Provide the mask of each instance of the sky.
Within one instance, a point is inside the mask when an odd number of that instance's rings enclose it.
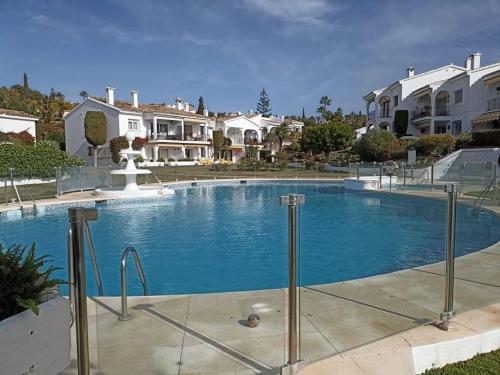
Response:
[[[268,93],[273,114],[301,114],[303,107],[307,116],[314,115],[321,96],[328,95],[332,100],[332,107],[342,107],[345,112],[364,110],[363,96],[374,89],[383,87],[405,76],[405,69],[412,64],[417,73],[451,63],[462,65],[465,58],[477,50],[482,53],[482,65],[500,61],[500,0],[380,1],[292,0],[85,0],[0,0],[0,87],[21,83],[24,71],[28,74],[30,87],[46,92],[53,88],[65,94],[68,100],[78,101],[80,91],[85,90],[91,95],[104,96],[107,84],[116,87],[116,98],[130,100],[130,90],[138,90],[140,103],[173,103],[177,96],[196,105],[200,96],[204,97],[205,105],[209,110],[222,112],[255,110],[260,90],[264,87]]]

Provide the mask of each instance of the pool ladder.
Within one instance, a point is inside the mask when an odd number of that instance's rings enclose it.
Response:
[[[144,294],[145,296],[149,295],[149,289],[137,250],[132,246],[128,246],[124,251],[122,255],[121,262],[120,274],[121,278],[121,314],[118,318],[119,321],[126,321],[132,318],[134,316],[128,313],[127,298],[126,268],[127,257],[131,254],[133,257],[136,268],[142,285]]]
[[[93,270],[94,276],[98,291],[99,296],[104,296],[102,281],[100,273],[95,254],[95,250],[87,221],[83,221],[83,230],[85,237]],[[74,283],[72,248],[72,237],[73,235],[71,225],[68,229],[67,237],[68,239],[68,262],[69,286],[69,298],[71,318],[71,326],[73,325],[74,321],[73,303],[74,299],[74,294],[75,292],[73,287]]]

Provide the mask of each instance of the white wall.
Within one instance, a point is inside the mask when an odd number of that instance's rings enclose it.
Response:
[[[30,134],[36,139],[36,121],[31,119],[22,118],[13,116],[0,115],[0,132],[4,132],[6,133],[10,132],[19,133],[23,131],[27,131]]]
[[[87,100],[65,117],[65,132],[66,150],[70,153],[78,156],[85,160],[87,165],[93,165],[93,156],[88,156],[88,147],[93,147],[85,140],[84,122],[86,111],[101,111],[105,114],[107,121],[107,132],[108,142],[103,147],[109,147],[109,140],[120,135],[119,128],[119,111],[103,104],[98,103],[92,100]],[[111,162],[111,158],[98,158],[99,165],[109,165]]]

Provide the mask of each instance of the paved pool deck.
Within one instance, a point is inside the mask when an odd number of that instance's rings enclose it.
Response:
[[[440,263],[352,281],[300,288],[300,325],[301,345],[300,356],[307,362],[303,374],[395,374],[408,375],[432,366],[469,357],[475,353],[500,346],[500,242],[488,248],[456,259],[455,308],[458,314],[446,333],[429,324],[439,319],[444,303],[444,263]],[[128,321],[118,321],[121,300],[116,297],[89,298],[88,305],[92,373],[105,375],[148,374],[276,374],[287,359],[287,289],[174,296],[129,297],[129,310],[135,317]],[[65,203],[96,199],[87,192],[69,194],[56,200],[49,200],[38,204]],[[399,191],[397,193],[444,199],[443,192]],[[76,374],[74,332],[73,327],[72,364],[59,375]],[[250,329],[245,319],[252,313],[257,313],[261,320],[258,327]],[[461,197],[463,201],[473,202],[474,198]],[[499,207],[488,207],[499,214]]]

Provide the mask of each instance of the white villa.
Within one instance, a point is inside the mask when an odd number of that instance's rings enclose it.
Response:
[[[409,118],[407,133],[416,136],[427,134],[449,133],[455,135],[483,128],[500,128],[500,62],[481,67],[481,53],[477,52],[465,59],[464,67],[451,64],[415,75],[415,70],[412,66],[407,69],[407,76],[383,88],[372,91],[365,96],[367,120],[366,129],[379,128],[394,131],[394,117],[397,110],[407,110]]]
[[[23,131],[26,131],[36,139],[36,123],[39,119],[30,114],[20,111],[5,109],[0,109],[0,132],[5,133],[13,132],[15,133],[19,133]]]
[[[116,137],[123,136],[130,131],[135,132],[137,137],[147,138],[148,142],[143,149],[143,157],[145,161],[152,162],[171,159],[200,159],[211,158],[211,141],[213,128],[207,112],[202,115],[196,113],[191,105],[177,98],[175,105],[155,104],[140,104],[138,91],[131,91],[131,102],[115,100],[115,89],[108,86],[106,90],[106,99],[91,97],[87,98],[70,112],[65,115],[65,134],[67,151],[83,158],[90,165],[93,160],[93,147],[86,141],[84,133],[84,119],[87,111],[101,111],[105,114],[108,124],[108,142],[98,149],[98,165],[108,165],[112,163],[109,141]]]
[[[108,142],[97,149],[98,165],[104,166],[112,164],[109,140],[124,135],[131,130],[137,137],[146,138],[148,142],[143,149],[143,157],[146,163],[161,162],[171,160],[191,159],[196,161],[213,158],[212,138],[214,130],[222,130],[225,137],[231,139],[231,145],[225,154],[231,161],[236,162],[245,155],[245,146],[256,145],[260,151],[263,147],[263,140],[268,133],[285,121],[291,132],[301,132],[304,124],[298,121],[285,119],[284,117],[264,117],[260,114],[250,113],[246,115],[239,113],[226,117],[208,117],[208,110],[202,115],[196,113],[193,106],[178,97],[173,105],[159,104],[140,104],[138,91],[131,91],[131,102],[115,100],[115,89],[108,86],[106,90],[106,98],[89,97],[64,116],[65,128],[66,150],[83,158],[90,166],[93,162],[93,147],[86,141],[84,127],[85,115],[87,111],[100,111],[104,113],[108,121],[107,134]]]
[[[233,162],[237,162],[241,158],[245,156],[245,147],[249,145],[254,145],[260,150],[264,150],[264,140],[269,133],[273,132],[274,129],[283,123],[286,123],[292,133],[301,133],[305,123],[295,120],[285,119],[284,116],[278,117],[271,116],[269,117],[263,117],[262,114],[250,112],[245,115],[239,113],[226,117],[219,117],[213,118],[215,125],[215,130],[220,130],[224,132],[224,137],[231,139],[228,156]],[[277,146],[273,144],[271,151],[273,154],[277,150]]]

